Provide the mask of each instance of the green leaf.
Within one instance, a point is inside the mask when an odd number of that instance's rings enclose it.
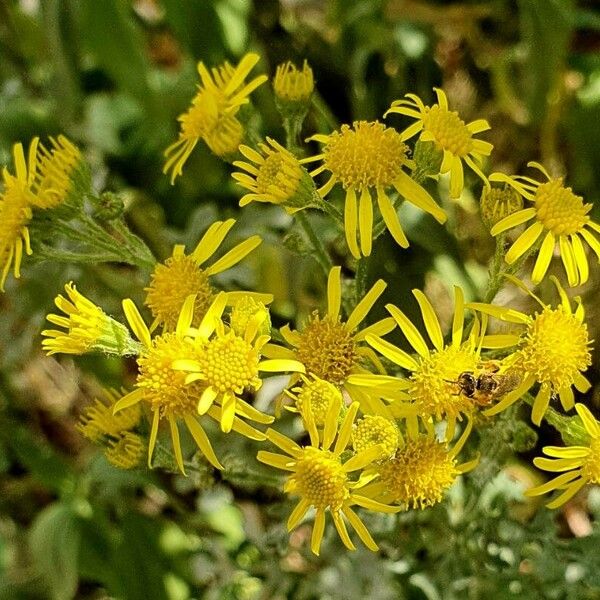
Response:
[[[29,544],[36,568],[48,585],[51,598],[55,600],[67,600],[74,597],[77,589],[78,581],[77,567],[80,541],[81,537],[77,518],[71,507],[61,503],[55,503],[42,511],[35,520],[29,533]]]

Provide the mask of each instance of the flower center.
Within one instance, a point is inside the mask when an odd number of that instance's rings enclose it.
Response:
[[[477,354],[468,347],[457,348],[449,346],[440,351],[433,351],[429,357],[420,359],[419,370],[413,372],[410,378],[414,383],[410,391],[420,416],[435,416],[437,420],[450,416],[456,417],[461,413],[467,412],[473,408],[472,400],[459,393],[456,382],[460,374],[466,371],[475,372],[478,362]]]
[[[316,311],[311,317],[309,322],[303,331],[299,332],[300,338],[297,349],[297,358],[305,367],[307,372],[327,381],[339,385],[343,384],[354,367],[358,362],[359,357],[356,351],[356,345],[351,333],[344,324],[327,316],[321,319]]]
[[[183,255],[169,257],[164,264],[158,264],[153,271],[149,286],[144,289],[147,293],[145,304],[150,308],[152,315],[162,323],[166,328],[171,330],[175,328],[180,312],[186,298],[195,293],[196,299],[194,310],[193,326],[198,326],[214,298],[214,291],[205,272],[199,268],[191,256]]]
[[[216,337],[205,344],[197,353],[196,359],[201,366],[200,371],[205,377],[205,383],[220,392],[232,392],[240,395],[245,389],[250,387],[256,389],[260,386],[260,380],[258,374],[259,354],[257,350],[243,338],[230,332],[220,337]]]
[[[161,416],[180,415],[188,413],[195,413],[201,391],[197,383],[185,385],[186,373],[174,370],[171,365],[175,359],[194,358],[193,346],[171,332],[155,337],[152,341],[152,345],[145,354],[138,358],[139,372],[136,385],[144,390],[144,399],[152,404],[152,410],[160,410]]]
[[[537,218],[546,228],[556,235],[570,235],[579,232],[589,221],[587,214],[591,208],[591,204],[584,204],[582,197],[574,194],[571,189],[563,187],[563,178],[558,178],[539,185],[536,191],[534,200],[537,213]]]
[[[397,178],[405,162],[408,148],[401,139],[400,134],[393,129],[385,127],[382,123],[376,122],[356,121],[352,126],[342,125],[341,130],[330,135],[329,140],[323,149],[324,155],[324,162],[327,168],[342,184],[345,189],[352,188],[361,190],[365,188],[377,186],[390,186]]]
[[[449,455],[445,444],[423,437],[417,441],[409,440],[403,448],[397,451],[395,456],[380,467],[380,478],[385,487],[387,492],[394,496],[395,502],[422,509],[435,504],[441,501],[444,493],[452,484],[459,473],[454,460]]]
[[[528,372],[535,376],[538,382],[542,383],[546,382],[552,384],[553,388],[559,390],[563,387],[572,385],[578,372],[585,371],[591,363],[587,326],[579,322],[575,316],[567,313],[559,306],[556,310],[546,306],[541,314],[536,314],[530,323],[519,351],[520,359],[519,364]]]
[[[327,412],[331,404],[339,399],[341,406],[341,392],[332,384],[321,379],[316,379],[304,383],[296,397],[296,406],[299,412],[303,415],[310,407],[314,421],[317,426],[323,426],[326,420]]]
[[[600,439],[592,439],[590,446],[591,453],[584,461],[582,468],[582,476],[589,478],[590,483],[596,484],[600,483]]]
[[[356,425],[352,433],[352,441],[355,452],[359,453],[369,449],[375,445],[379,444],[383,446],[382,459],[391,457],[397,449],[399,441],[399,433],[395,424],[391,421],[381,416],[366,415]]]
[[[422,119],[424,130],[432,134],[435,139],[436,144],[443,149],[447,150],[456,156],[461,157],[468,155],[473,149],[472,135],[465,123],[458,115],[457,111],[451,111],[441,108],[438,104],[431,107],[427,107]]]
[[[301,458],[297,460],[296,470],[293,476],[296,483],[295,489],[298,494],[318,509],[324,509],[328,507],[333,511],[339,510],[349,494],[347,487],[347,478],[342,468],[341,462],[331,452],[307,446],[303,451]]]

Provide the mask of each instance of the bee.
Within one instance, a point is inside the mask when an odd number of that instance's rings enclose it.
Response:
[[[495,362],[487,365],[483,371],[476,375],[473,372],[467,371],[461,373],[455,382],[459,389],[459,393],[472,400],[478,405],[483,407],[488,406],[495,400],[499,400],[503,396],[516,388],[521,382],[521,376],[515,371],[511,371],[501,374],[499,372],[499,367]]]

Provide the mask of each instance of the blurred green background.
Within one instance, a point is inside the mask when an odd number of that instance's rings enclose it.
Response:
[[[239,191],[230,176],[231,168],[199,144],[173,187],[162,173],[163,151],[177,137],[177,116],[187,108],[197,83],[196,63],[236,62],[249,49],[263,57],[255,71],[272,75],[279,61],[309,59],[319,93],[303,129],[306,136],[355,119],[379,119],[392,101],[411,91],[430,101],[433,86],[442,86],[465,121],[486,117],[493,128],[485,137],[495,145],[488,171],[522,172],[528,160],[539,160],[592,203],[600,193],[600,11],[596,0],[490,0],[457,2],[409,0],[0,0],[0,164],[10,164],[12,143],[64,132],[86,152],[96,188],[122,193],[129,225],[162,260],[171,253],[173,243],[195,244],[211,220],[233,215],[240,219],[229,245],[257,232],[266,240],[252,258],[226,275],[237,285],[273,292],[275,325],[308,313],[318,302],[324,286],[311,258],[298,255],[300,242],[289,217],[277,207],[253,205],[238,213]],[[257,465],[244,441],[216,441],[228,469],[217,478],[200,464],[189,479],[163,471],[117,472],[74,429],[82,405],[104,385],[120,386],[132,382],[132,364],[107,358],[49,359],[41,355],[39,334],[54,297],[69,279],[111,314],[119,316],[121,297],[140,299],[148,275],[120,265],[75,266],[25,261],[22,280],[9,283],[0,303],[0,599],[77,598],[173,599],[202,598],[460,599],[465,598],[600,598],[600,536],[593,519],[600,514],[600,495],[592,490],[585,504],[557,515],[520,501],[520,485],[535,476],[514,457],[506,469],[502,462],[516,452],[525,460],[534,455],[529,429],[491,427],[481,467],[442,504],[425,512],[374,516],[368,526],[382,542],[379,556],[362,549],[350,555],[332,535],[319,559],[307,553],[303,528],[288,538],[284,525],[289,506],[281,503],[277,476]],[[423,287],[447,316],[451,310],[450,284],[460,283],[472,298],[482,293],[493,245],[477,214],[480,183],[472,178],[445,228],[408,210],[405,216],[411,248],[402,251],[385,237],[379,241],[368,278],[384,277],[389,284],[386,297],[415,315],[410,289]],[[257,130],[281,140],[283,132],[268,83],[253,94]],[[598,339],[598,268],[592,277],[582,293],[590,315],[592,338]],[[344,257],[344,244],[330,225],[315,216],[313,221],[334,256]],[[544,441],[556,440],[555,430],[542,430]],[[597,384],[586,399],[596,407]],[[598,384],[596,366],[589,377]]]

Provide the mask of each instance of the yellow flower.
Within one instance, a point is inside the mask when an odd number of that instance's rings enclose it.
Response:
[[[445,345],[440,324],[433,308],[426,296],[418,289],[412,291],[419,305],[427,334],[434,348],[430,350],[427,343],[416,327],[400,309],[391,304],[385,306],[416,353],[414,357],[387,341],[373,335],[367,336],[366,341],[386,358],[411,373],[408,379],[398,378],[396,384],[397,393],[390,393],[390,399],[399,399],[401,404],[407,403],[410,410],[406,413],[408,430],[414,437],[418,429],[417,416],[427,423],[433,418],[437,420],[446,419],[448,424],[447,439],[453,438],[456,421],[461,419],[463,414],[470,414],[475,408],[474,400],[457,391],[457,381],[460,374],[467,371],[476,372],[480,361],[480,344],[481,330],[476,320],[467,339],[463,342],[464,312],[464,300],[462,290],[455,286],[455,303],[451,341]],[[375,378],[373,384],[377,390],[378,383]]]
[[[253,201],[283,205],[290,213],[316,204],[316,189],[310,176],[295,156],[273,139],[267,138],[267,144],[260,142],[258,152],[247,146],[241,145],[239,149],[242,155],[252,162],[236,161],[232,164],[246,172],[236,172],[231,175],[241,186],[250,191],[241,198],[239,206],[245,206]]]
[[[209,72],[202,62],[198,62],[198,71],[202,82],[189,110],[180,116],[181,129],[178,140],[164,152],[167,159],[163,169],[164,174],[171,171],[171,183],[181,174],[183,166],[199,140],[203,139],[212,151],[219,156],[233,155],[242,141],[244,132],[242,124],[235,117],[241,106],[249,102],[248,96],[268,78],[262,74],[246,85],[244,80],[259,60],[259,56],[250,52],[243,57],[238,66],[234,68],[227,62]]]
[[[261,386],[260,372],[304,371],[303,365],[297,361],[286,359],[262,360],[262,348],[270,339],[268,335],[257,335],[266,315],[259,312],[247,322],[246,328],[241,335],[226,327],[222,320],[226,299],[222,292],[206,314],[198,328],[191,331],[194,341],[192,354],[174,361],[172,366],[179,371],[188,373],[185,379],[187,383],[204,386],[197,404],[197,414],[204,414],[217,403],[221,412],[220,422],[222,431],[229,432],[233,426],[236,413],[248,418],[265,424],[272,422],[273,418],[258,411],[242,399],[241,395],[248,390],[257,391]]]
[[[178,421],[182,420],[202,453],[215,468],[222,469],[207,435],[197,417],[197,409],[205,388],[200,382],[188,383],[186,373],[172,368],[175,361],[195,357],[194,345],[187,336],[189,332],[194,313],[194,295],[185,300],[175,331],[152,337],[135,304],[129,299],[124,300],[123,308],[128,321],[135,334],[145,347],[137,360],[139,371],[136,382],[136,389],[123,397],[115,405],[114,410],[115,414],[142,401],[148,403],[153,416],[148,446],[148,465],[151,466],[151,461],[156,443],[160,421],[165,418],[169,425],[173,449],[179,469],[185,474],[178,425]],[[232,429],[245,436],[257,440],[265,440],[264,435],[234,415]],[[220,293],[204,318],[211,322],[214,312],[222,311],[226,301],[226,294]],[[215,406],[207,411],[210,417],[218,421],[221,419],[221,411]]]
[[[294,401],[296,407],[288,407],[290,411],[298,412],[305,420],[311,414],[316,426],[323,427],[330,407],[332,403],[337,403],[342,404],[342,393],[336,386],[313,375],[309,378],[301,374],[302,385],[288,390],[284,390],[287,395]]]
[[[535,466],[546,471],[562,474],[544,484],[530,489],[525,492],[525,496],[536,496],[545,494],[555,490],[562,490],[561,494],[545,506],[552,509],[558,508],[569,500],[587,484],[600,484],[600,425],[585,405],[578,403],[574,406],[590,439],[586,445],[563,447],[547,446],[543,448],[543,453],[552,458],[536,457],[534,461]]]
[[[36,206],[44,209],[55,208],[65,201],[73,189],[75,183],[74,178],[76,171],[83,166],[81,153],[78,148],[63,135],[59,135],[57,139],[50,137],[51,149],[49,150],[42,144],[37,145],[37,173],[32,187],[37,197],[35,202]]]
[[[277,99],[287,103],[307,103],[311,96],[314,89],[314,83],[313,72],[305,59],[301,71],[290,61],[278,65],[273,82],[274,91]]]
[[[24,251],[28,255],[32,255],[28,225],[32,217],[32,207],[36,202],[36,197],[31,188],[36,173],[36,150],[38,141],[36,137],[31,143],[28,160],[26,161],[22,144],[18,143],[13,146],[13,152],[15,171],[16,175],[11,175],[6,167],[3,170],[4,189],[0,196],[0,266],[1,270],[0,281],[0,290],[4,292],[4,286],[9,272],[12,266],[15,278],[20,278],[20,268]]]
[[[104,391],[105,400],[95,399],[93,403],[84,410],[80,416],[77,428],[86,438],[93,442],[100,442],[106,436],[118,436],[121,432],[134,429],[138,425],[142,415],[140,405],[135,405],[123,410],[117,414],[113,414],[113,410],[114,404],[122,397],[116,390],[108,389]]]
[[[588,215],[593,205],[584,203],[582,197],[575,195],[570,187],[564,187],[562,178],[552,178],[541,164],[529,161],[528,165],[541,171],[548,181],[542,183],[526,176],[510,176],[500,173],[495,173],[490,176],[490,181],[501,181],[511,186],[526,200],[532,202],[533,206],[522,209],[502,219],[491,230],[491,235],[497,235],[512,228],[532,220],[534,221],[516,240],[506,254],[505,259],[507,263],[512,264],[536,243],[540,236],[545,233],[535,264],[531,278],[533,283],[539,283],[544,278],[553,255],[557,239],[559,245],[560,255],[571,287],[585,283],[589,275],[589,266],[582,241],[582,237],[600,259],[600,241],[591,231],[600,232],[600,225],[592,221]]]
[[[377,512],[396,512],[397,509],[363,496],[358,490],[365,482],[360,476],[353,481],[348,474],[365,469],[381,452],[380,446],[373,446],[342,461],[342,456],[350,441],[353,422],[358,410],[358,403],[353,403],[349,408],[338,430],[338,419],[340,404],[332,403],[321,440],[313,419],[306,420],[305,425],[310,435],[310,445],[302,446],[273,429],[268,429],[266,435],[272,443],[290,456],[259,450],[257,457],[261,462],[291,473],[288,477],[283,491],[301,498],[288,520],[287,525],[289,531],[296,528],[311,507],[315,508],[315,518],[311,541],[311,549],[314,554],[319,554],[325,526],[325,515],[328,510],[342,541],[349,550],[355,550],[344,520],[344,516],[370,551],[378,551],[377,546],[366,527],[351,506],[357,505]]]
[[[105,390],[105,401],[96,399],[92,405],[86,408],[80,417],[80,421],[77,427],[85,437],[94,442],[104,446],[104,453],[108,461],[115,466],[124,469],[130,469],[136,467],[140,462],[145,449],[145,445],[141,437],[132,431],[139,423],[141,416],[141,410],[138,404],[121,411],[118,415],[113,414],[114,404],[119,400],[120,396],[115,390]]]
[[[368,405],[371,401],[363,394],[362,388],[369,379],[369,371],[362,365],[367,360],[373,363],[379,371],[384,372],[383,367],[374,352],[363,343],[368,334],[384,335],[393,329],[395,323],[390,317],[371,325],[361,331],[356,331],[386,287],[384,280],[378,280],[357,305],[346,320],[342,320],[340,313],[341,301],[341,267],[335,267],[329,272],[327,294],[327,312],[322,318],[316,310],[301,330],[293,331],[286,325],[280,330],[284,339],[293,348],[286,348],[270,344],[265,349],[265,354],[274,358],[295,359],[304,365],[306,372],[347,391],[353,398],[360,401],[363,409],[372,412]]]
[[[65,285],[66,297],[59,295],[55,298],[55,304],[65,315],[47,314],[47,320],[65,330],[44,330],[41,334],[47,338],[42,341],[42,346],[48,355],[59,353],[68,354],[83,354],[90,351],[104,352],[123,356],[138,354],[139,346],[130,336],[127,328],[104,313],[104,311],[76,290],[75,285],[71,282]]]
[[[492,144],[472,137],[491,128],[486,120],[479,119],[467,124],[460,118],[457,112],[449,110],[447,98],[443,90],[434,87],[438,102],[432,106],[426,106],[420,98],[413,94],[406,94],[406,99],[394,101],[386,114],[397,113],[416,119],[415,123],[408,127],[402,134],[401,138],[404,142],[420,132],[420,140],[434,142],[443,153],[443,158],[439,173],[450,173],[450,194],[453,199],[459,197],[464,186],[463,160],[487,185],[487,180],[480,167],[484,156],[489,156],[493,148]]]
[[[515,323],[525,328],[515,333],[485,336],[483,347],[498,349],[516,346],[516,350],[506,359],[518,371],[522,373],[522,381],[518,387],[509,393],[497,404],[485,413],[489,415],[497,414],[515,402],[530,390],[536,383],[541,384],[532,408],[532,422],[539,425],[552,397],[558,395],[565,410],[571,410],[574,405],[573,386],[581,392],[588,391],[590,384],[583,374],[591,363],[590,343],[587,327],[584,322],[585,310],[578,298],[578,306],[573,313],[570,301],[556,277],[551,277],[562,302],[555,308],[545,304],[518,280],[511,276],[510,280],[532,296],[543,309],[532,316],[513,309],[482,303],[470,303],[469,307],[508,322]]]
[[[158,264],[153,270],[149,286],[144,289],[147,293],[145,303],[151,310],[154,320],[151,326],[151,331],[161,324],[165,330],[172,330],[175,326],[184,302],[189,295],[196,294],[195,310],[193,324],[198,324],[215,298],[216,292],[210,281],[211,277],[230,268],[239,262],[263,242],[258,235],[252,236],[237,245],[208,267],[199,268],[217,252],[224,239],[235,223],[235,218],[224,221],[218,221],[212,224],[205,233],[192,253],[186,256],[184,245],[175,245],[172,256],[163,263]],[[256,298],[268,302],[272,299],[268,294],[255,294]],[[232,299],[237,298],[240,294],[233,293],[228,296]]]
[[[472,424],[470,420],[457,443],[451,449],[448,443],[437,441],[431,431],[427,434],[418,434],[408,439],[396,452],[394,456],[367,470],[366,474],[378,474],[378,479],[364,488],[364,494],[385,503],[396,502],[405,508],[422,509],[438,503],[442,500],[445,493],[451,486],[459,475],[473,469],[477,464],[478,458],[462,464],[457,464],[457,457],[471,432]]]
[[[357,121],[351,126],[343,125],[341,129],[328,135],[316,135],[310,138],[324,144],[322,153],[304,161],[322,160],[322,165],[310,173],[313,177],[324,171],[329,171],[330,177],[326,184],[318,190],[322,197],[326,197],[338,181],[345,190],[345,231],[348,248],[355,258],[370,255],[372,247],[373,209],[373,193],[376,197],[381,215],[389,231],[399,245],[406,248],[409,244],[400,224],[395,207],[388,195],[388,191],[392,188],[409,201],[430,214],[440,223],[446,222],[446,215],[425,189],[415,182],[402,168],[408,163],[408,148],[396,131],[378,122]],[[360,249],[357,241],[357,230],[360,238]]]
[[[264,302],[256,298],[256,294],[244,293],[236,299],[234,301],[230,317],[230,326],[233,332],[239,336],[243,336],[251,321],[257,319],[261,322],[258,331],[260,335],[270,334],[271,328],[271,321],[269,311]],[[261,296],[267,296],[265,293]]]
[[[402,438],[399,430],[394,421],[380,415],[366,415],[358,421],[352,432],[352,444],[354,451],[358,453],[367,450],[376,445],[381,446],[381,453],[377,460],[384,460],[394,455]]]
[[[523,208],[523,198],[511,187],[506,185],[502,188],[496,187],[484,187],[481,195],[480,204],[480,211],[482,219],[486,227],[490,230],[499,222],[506,217],[515,213]]]

